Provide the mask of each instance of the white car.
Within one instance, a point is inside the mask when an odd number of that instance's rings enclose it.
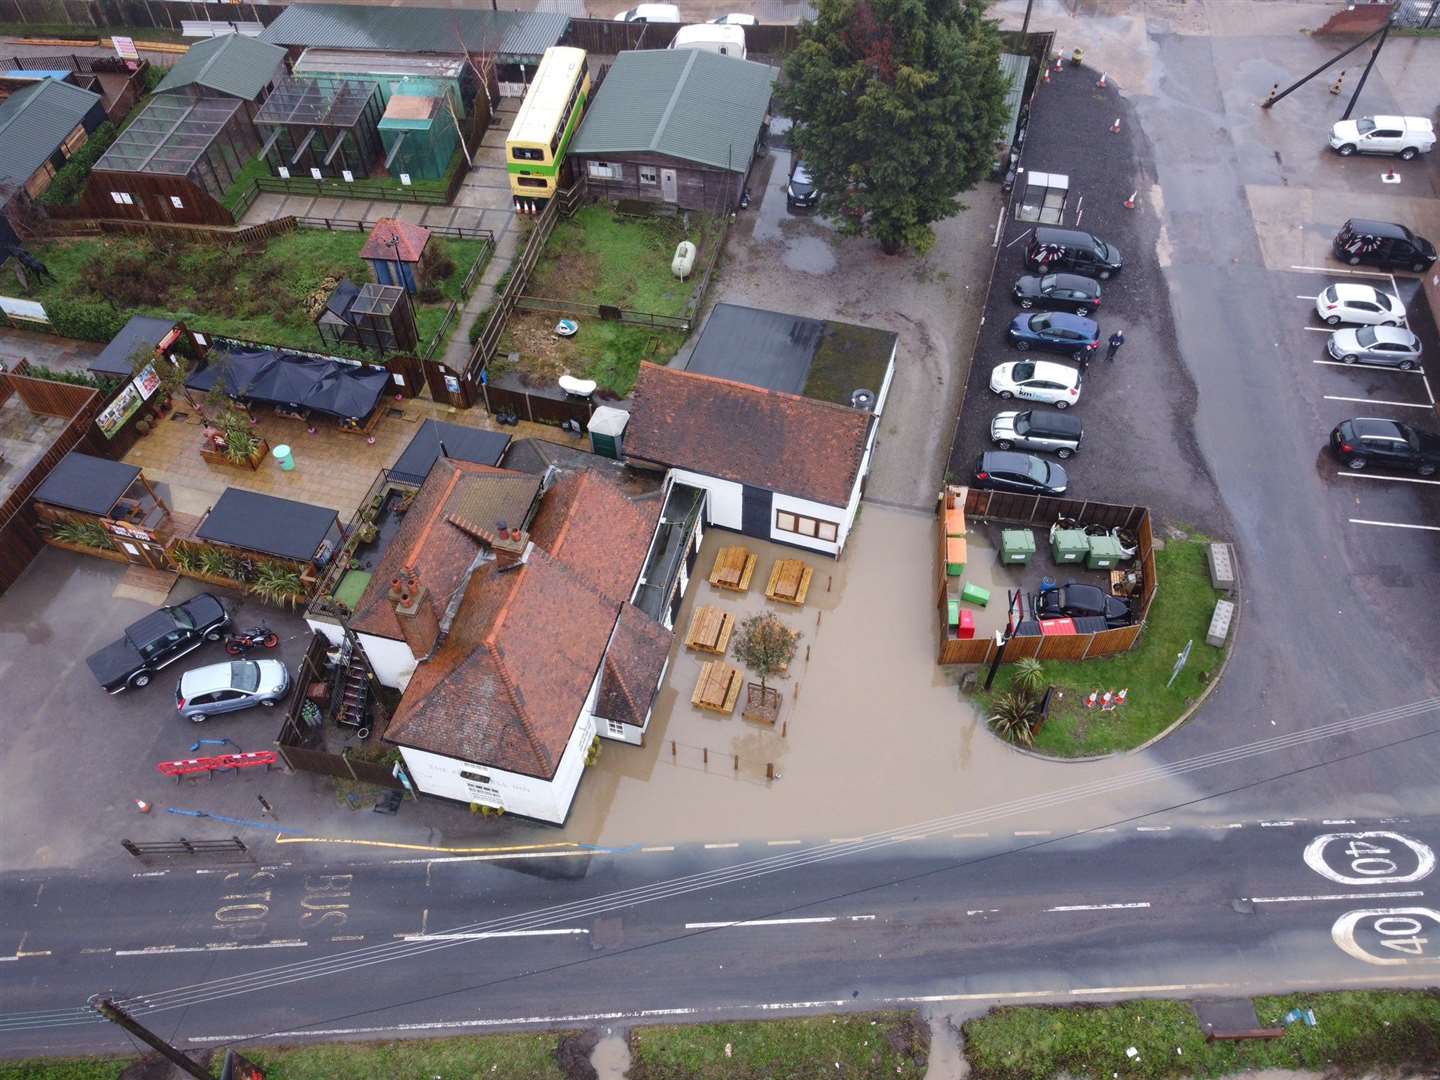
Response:
[[[993,369],[989,389],[1003,399],[1019,398],[1053,405],[1058,409],[1065,409],[1078,401],[1083,380],[1080,370],[1057,362],[1024,360],[999,364]]]
[[[1315,306],[1317,315],[1329,325],[1334,326],[1344,323],[1370,325],[1400,326],[1406,323],[1406,310],[1398,298],[1369,285],[1345,282],[1329,285],[1316,297]]]
[[[623,11],[614,16],[614,21],[653,23],[681,23],[680,11],[676,5],[664,3],[641,3],[634,7]]]
[[[1417,154],[1430,151],[1436,142],[1432,121],[1422,117],[1396,116],[1376,116],[1336,122],[1333,126],[1329,145],[1344,157],[1359,152],[1368,153],[1395,154],[1405,160],[1412,160]]]
[[[736,26],[759,26],[759,21],[754,15],[743,13],[729,13],[709,20],[713,24]]]

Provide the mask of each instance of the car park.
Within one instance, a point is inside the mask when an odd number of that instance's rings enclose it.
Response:
[[[1052,452],[1062,459],[1068,459],[1078,450],[1083,434],[1083,426],[1080,420],[1071,413],[1046,410],[1029,410],[1024,412],[1010,411],[998,413],[991,422],[991,439],[1000,450],[1020,449]]]
[[[290,688],[290,676],[284,664],[277,660],[264,659],[260,660],[233,660],[190,670],[183,674],[176,687],[176,706],[181,716],[195,722],[200,722],[210,716],[247,709],[258,705],[272,707],[286,696]]]
[[[681,19],[678,7],[672,4],[662,3],[642,3],[630,9],[625,10],[614,16],[614,21],[646,23],[680,23]]]
[[[1133,609],[1127,600],[1107,593],[1096,586],[1071,581],[1060,587],[1040,592],[1032,601],[1032,609],[1037,619],[1076,618],[1099,617],[1105,619],[1107,626],[1114,628],[1127,626],[1134,622]]]
[[[1003,399],[1018,398],[1054,405],[1058,409],[1064,409],[1078,401],[1083,381],[1080,371],[1067,365],[1046,361],[1016,361],[997,365],[993,370],[989,385],[991,390]]]
[[[1013,295],[1021,307],[1063,311],[1084,317],[1101,304],[1101,286],[1097,280],[1076,274],[1064,273],[1053,273],[1042,275],[1024,275],[1018,278],[1013,287]]]
[[[1357,153],[1394,154],[1407,161],[1434,148],[1435,138],[1433,124],[1428,118],[1408,116],[1382,115],[1337,122],[1333,125],[1329,145],[1344,157]]]
[[[1033,348],[1062,353],[1078,357],[1097,348],[1100,340],[1098,324],[1093,320],[1064,312],[1044,312],[1035,314],[1015,316],[1007,332],[1007,338],[1019,351]]]
[[[1404,324],[1407,317],[1405,307],[1397,297],[1368,284],[1341,282],[1329,285],[1316,296],[1315,306],[1317,315],[1329,325],[1336,326],[1342,323],[1395,326]]]
[[[1068,488],[1068,476],[1063,467],[1030,454],[1002,451],[986,451],[977,459],[972,483],[976,488],[1051,496],[1062,496]]]
[[[1104,280],[1121,271],[1123,265],[1120,253],[1114,246],[1087,232],[1046,226],[1037,226],[1026,248],[1025,264],[1028,269],[1044,273],[1055,271],[1068,271]]]
[[[1387,326],[1364,326],[1338,330],[1331,334],[1327,342],[1327,352],[1333,359],[1347,364],[1360,363],[1394,367],[1409,371],[1418,366],[1422,351],[1422,345],[1417,335],[1407,328]]]
[[[1440,469],[1440,436],[1391,419],[1362,417],[1347,420],[1336,426],[1331,434],[1330,445],[1332,450],[1347,468],[1358,472],[1372,465],[1384,468],[1413,471],[1422,476],[1430,476]]]
[[[792,211],[813,209],[818,205],[820,194],[808,169],[802,160],[797,159],[793,164],[786,187],[787,207]]]
[[[149,684],[155,672],[204,644],[220,641],[230,617],[219,600],[210,593],[201,593],[178,605],[162,607],[127,627],[122,638],[89,657],[86,662],[102,688],[113,695],[127,688],[140,688]]]
[[[1332,249],[1336,258],[1353,266],[1363,264],[1386,268],[1397,268],[1423,274],[1434,262],[1437,254],[1433,243],[1400,224],[1369,219],[1349,219],[1332,240]]]

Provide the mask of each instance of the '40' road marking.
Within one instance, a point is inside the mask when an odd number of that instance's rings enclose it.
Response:
[[[1428,926],[1432,932],[1440,928],[1440,912],[1421,907],[1363,909],[1349,912],[1339,918],[1332,927],[1332,937],[1336,945],[1348,955],[1372,965],[1381,966],[1397,966],[1417,963],[1430,964],[1440,962],[1440,956],[1426,952],[1431,939],[1420,934]],[[1371,951],[1356,938],[1361,931],[1376,947],[1391,950],[1391,954],[1382,955]]]
[[[1419,881],[1430,875],[1435,867],[1436,859],[1431,847],[1390,830],[1322,834],[1311,841],[1304,850],[1304,860],[1313,871],[1332,881],[1347,885],[1405,884]],[[1349,841],[1344,847],[1337,849],[1345,859],[1344,870],[1337,870],[1330,864],[1328,847],[1338,841]],[[1413,855],[1415,867],[1407,873],[1397,873],[1400,864],[1390,856],[1405,853]]]

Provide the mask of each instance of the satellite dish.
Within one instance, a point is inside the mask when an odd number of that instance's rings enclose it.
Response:
[[[850,406],[858,410],[869,411],[874,408],[876,401],[876,395],[871,391],[862,388],[852,391],[850,398]]]
[[[560,388],[568,395],[584,398],[588,398],[595,393],[598,385],[596,381],[576,378],[568,375],[561,375],[557,381]]]

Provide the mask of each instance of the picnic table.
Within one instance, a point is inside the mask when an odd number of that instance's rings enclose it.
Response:
[[[738,699],[742,681],[738,669],[721,660],[713,660],[705,663],[702,667],[699,679],[692,695],[692,704],[698,707],[728,715],[732,712]]]
[[[685,642],[687,648],[723,655],[726,651],[735,623],[734,615],[711,605],[702,605],[695,608]]]
[[[782,559],[776,561],[772,569],[765,592],[767,599],[803,607],[813,574],[813,569],[800,559]]]
[[[740,592],[748,591],[756,563],[756,556],[742,545],[722,547],[718,552],[709,579],[711,584],[719,588]]]

